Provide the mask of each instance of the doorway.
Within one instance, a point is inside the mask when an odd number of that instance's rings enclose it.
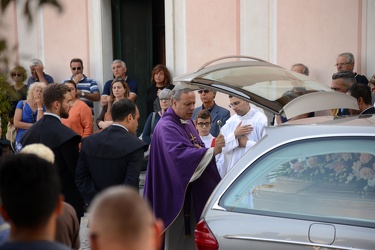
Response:
[[[138,94],[136,102],[141,115],[138,128],[137,135],[141,134],[146,120],[146,98],[147,90],[151,85],[150,81],[152,69],[155,65],[160,63],[165,65],[166,61],[165,46],[165,21],[164,0],[112,0],[112,17],[113,39],[113,55],[114,59],[120,59],[126,62],[127,70],[127,75],[136,80],[138,85]]]

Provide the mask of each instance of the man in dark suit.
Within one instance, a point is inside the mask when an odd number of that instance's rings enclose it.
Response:
[[[353,115],[360,114],[358,115],[367,114],[375,114],[375,109],[372,105],[372,99],[371,90],[369,86],[362,84],[357,83],[350,86],[347,91],[347,94],[357,99],[359,110],[353,110],[349,109],[351,115]]]
[[[212,134],[215,138],[216,137],[218,136],[220,132],[220,128],[225,125],[226,121],[230,118],[230,111],[222,107],[217,105],[214,100],[216,95],[216,91],[214,91],[206,89],[200,89],[202,90],[198,90],[199,95],[202,102],[202,106],[200,107],[195,108],[192,118],[192,120],[195,120],[196,116],[199,111],[203,109],[207,109],[210,112],[212,120],[212,125],[210,130],[211,136]],[[217,124],[219,120],[221,121],[221,125],[220,126]]]
[[[80,191],[86,202],[90,204],[93,198],[102,190],[108,187],[118,185],[128,185],[134,187],[137,191],[139,187],[139,176],[142,168],[142,164],[144,156],[144,150],[147,144],[142,141],[135,135],[138,124],[138,120],[140,116],[139,111],[135,103],[128,99],[123,99],[114,103],[112,107],[112,112],[113,124],[99,133],[94,134],[86,138],[82,142],[82,148],[80,152],[77,166],[76,179],[76,183]]]
[[[356,81],[353,73],[349,71],[341,71],[334,73],[332,76],[331,89],[337,92],[346,93],[347,89],[353,84],[357,82]],[[343,109],[339,108],[341,109],[336,109],[332,110],[333,115],[336,116],[341,116],[350,115],[350,113],[348,109]]]
[[[73,206],[77,214],[78,220],[84,215],[84,202],[74,181],[75,177],[75,173],[79,150],[78,147],[81,137],[72,130],[61,123],[61,118],[68,118],[69,114],[71,97],[70,88],[63,84],[52,83],[48,85],[43,92],[43,102],[47,111],[41,119],[28,129],[26,131],[22,137],[20,142],[23,147],[30,144],[37,143],[43,144],[51,149],[55,156],[55,164],[57,165],[62,185],[62,191],[66,202]]]

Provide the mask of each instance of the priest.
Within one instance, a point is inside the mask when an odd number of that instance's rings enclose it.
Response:
[[[218,168],[220,173],[227,173],[243,156],[249,149],[265,135],[265,128],[267,125],[267,118],[262,112],[255,108],[251,108],[250,103],[233,96],[229,96],[230,105],[229,106],[236,113],[227,120],[226,124],[222,127],[221,132],[225,139],[226,143],[225,147],[222,150],[221,157],[222,161],[218,161]]]
[[[219,153],[225,144],[223,136],[219,135],[214,148],[206,148],[200,138],[191,119],[195,106],[195,95],[190,86],[184,83],[175,87],[171,96],[171,106],[164,114],[156,127],[152,138],[144,191],[144,196],[150,203],[156,217],[162,219],[165,225],[165,249],[195,249],[195,244],[193,234],[197,222],[209,197],[221,178],[217,170],[214,156]]]

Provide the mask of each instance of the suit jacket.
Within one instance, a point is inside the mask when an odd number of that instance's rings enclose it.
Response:
[[[65,197],[65,201],[74,207],[79,221],[84,214],[83,208],[84,206],[84,202],[74,181],[76,166],[78,158],[78,147],[81,137],[68,127],[62,124],[60,120],[56,117],[51,115],[46,114],[32,126],[26,130],[20,141],[22,147],[35,143],[41,143],[50,148],[55,155],[55,164],[57,165],[62,185],[62,192]]]
[[[100,132],[83,139],[82,146],[77,164],[76,183],[86,202],[90,203],[97,193],[108,187],[116,185],[128,185],[132,186],[138,190],[139,186],[139,176],[142,168],[142,164],[144,156],[144,151],[148,145],[134,135],[129,133],[125,128],[117,125],[113,125]]]
[[[222,121],[222,125],[220,126],[224,126],[226,122],[230,117],[230,113],[229,110],[217,105],[215,102],[213,106],[209,111],[211,115],[212,125],[210,130],[211,136],[212,134],[215,138],[216,137],[219,135],[220,131],[220,129],[218,125],[217,126],[217,121],[220,120]],[[192,118],[194,121],[196,117],[196,115],[200,110],[204,109],[203,104],[201,105],[203,106],[196,108],[195,109]]]
[[[367,109],[362,112],[361,115],[364,114],[375,114],[375,107],[371,107]]]
[[[368,81],[367,77],[363,75],[359,75],[358,73],[354,73],[355,75],[356,82],[359,83],[365,84],[367,85],[369,81]]]

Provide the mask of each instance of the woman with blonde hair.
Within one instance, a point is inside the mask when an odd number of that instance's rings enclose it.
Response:
[[[96,121],[99,129],[104,129],[108,127],[113,124],[113,122],[111,114],[111,108],[113,103],[124,98],[127,99],[129,98],[130,90],[128,85],[126,81],[121,78],[118,78],[114,79],[111,85],[111,92],[109,97],[108,95],[108,102],[103,107],[101,113],[97,119]]]
[[[30,127],[37,121],[42,118],[46,109],[43,105],[42,100],[42,93],[46,85],[40,82],[36,82],[31,85],[26,100],[20,100],[16,107],[15,114],[13,120],[14,127],[17,129],[17,133],[15,143],[15,151],[18,152],[22,147],[19,142],[24,132]]]

